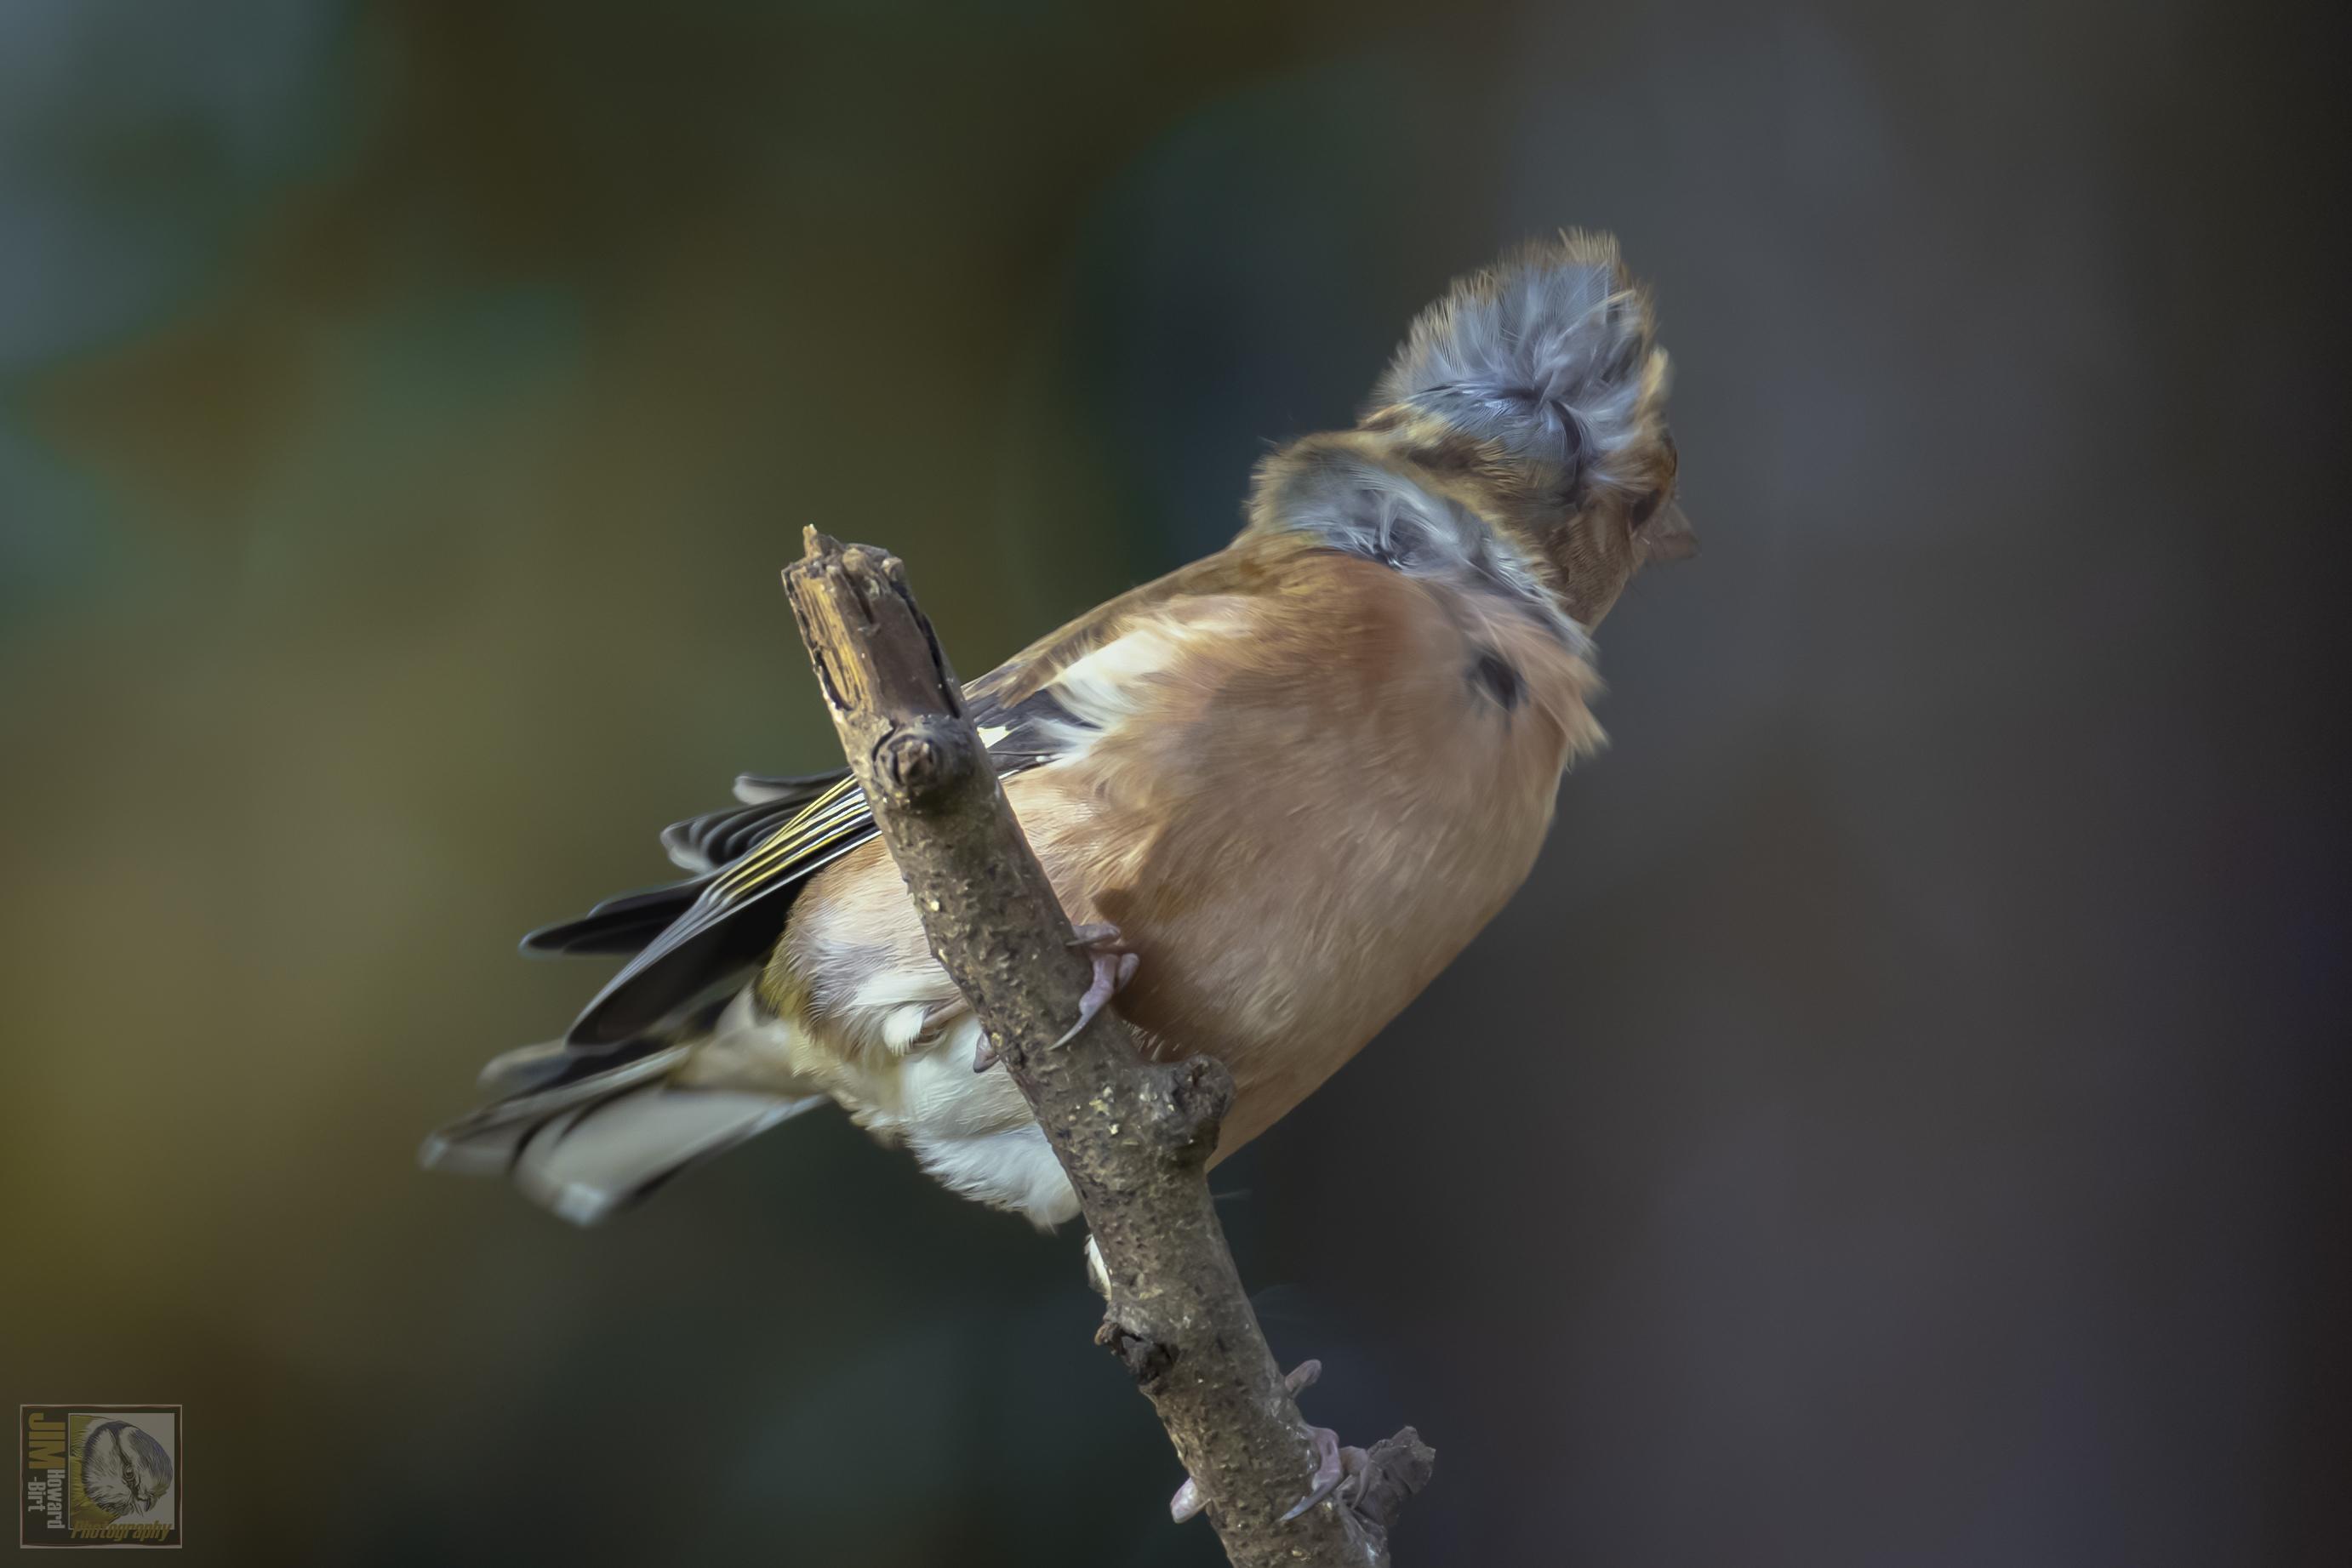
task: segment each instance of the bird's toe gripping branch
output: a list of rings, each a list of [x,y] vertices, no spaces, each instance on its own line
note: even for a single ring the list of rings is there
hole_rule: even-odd
[[[1320,1458],[1307,1496],[1282,1517],[1283,1523],[1295,1519],[1335,1490],[1344,1474],[1343,1452],[1352,1451],[1360,1457],[1362,1450],[1341,1450],[1335,1432],[1328,1428],[1309,1427]],[[1205,1506],[1207,1500],[1196,1481],[1189,1477],[1170,1500],[1171,1518],[1181,1524],[1198,1514]],[[1321,1376],[1320,1360],[1308,1359],[1285,1375],[1285,1387],[1294,1396],[1311,1385]]]
[[[1077,1019],[1049,1048],[1063,1048],[1087,1028],[1118,991],[1132,980],[1140,961],[1117,926],[1107,923],[1092,923],[1075,926],[1071,946],[1087,953],[1092,964],[1093,977],[1080,1001]],[[986,1072],[999,1060],[994,1047],[984,1035],[974,1048],[973,1072]]]
[[[1072,946],[1087,953],[1093,966],[1093,979],[1081,999],[1077,1020],[1054,1044],[1054,1049],[1066,1045],[1085,1029],[1118,992],[1132,980],[1140,960],[1116,925],[1106,923],[1090,923],[1075,927]]]
[[[1297,1519],[1331,1499],[1348,1514],[1359,1539],[1369,1538],[1384,1543],[1386,1531],[1405,1500],[1426,1485],[1433,1470],[1433,1452],[1410,1426],[1369,1448],[1342,1445],[1332,1428],[1309,1426],[1319,1460],[1307,1494],[1280,1518],[1284,1524]],[[1197,1482],[1189,1478],[1171,1500],[1171,1516],[1180,1523],[1191,1519],[1206,1506],[1207,1500]],[[1314,1384],[1321,1375],[1320,1362],[1310,1358],[1285,1375],[1285,1386],[1294,1396]]]

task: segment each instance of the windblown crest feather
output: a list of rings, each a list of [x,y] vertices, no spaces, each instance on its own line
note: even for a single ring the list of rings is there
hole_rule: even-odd
[[[1375,391],[1374,408],[1403,405],[1503,448],[1521,461],[1563,471],[1566,482],[1630,483],[1643,451],[1655,440],[1668,373],[1667,355],[1654,345],[1650,299],[1625,270],[1612,236],[1567,230],[1555,239],[1528,243],[1490,267],[1463,278],[1418,319]]]

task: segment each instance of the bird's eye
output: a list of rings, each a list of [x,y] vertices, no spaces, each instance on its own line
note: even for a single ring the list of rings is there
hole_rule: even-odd
[[[1661,490],[1652,492],[1643,497],[1634,506],[1630,516],[1631,527],[1637,531],[1646,524],[1657,511],[1664,498],[1664,492]]]

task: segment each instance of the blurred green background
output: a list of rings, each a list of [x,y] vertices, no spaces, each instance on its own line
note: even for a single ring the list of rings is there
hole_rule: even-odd
[[[831,1116],[798,1121],[598,1233],[573,1233],[499,1186],[418,1175],[418,1135],[467,1103],[481,1059],[560,1030],[600,971],[513,958],[521,931],[664,874],[657,827],[720,801],[734,772],[824,767],[835,754],[774,579],[806,523],[898,549],[967,675],[1096,601],[1218,545],[1266,442],[1347,421],[1415,308],[1513,238],[1568,224],[1613,227],[1661,297],[1699,564],[1643,580],[1603,631],[1612,750],[1572,778],[1542,867],[1491,932],[1352,1069],[1220,1176],[1230,1227],[1281,1355],[1327,1362],[1307,1409],[1360,1441],[1415,1421],[1442,1458],[1399,1542],[1406,1563],[2185,1564],[2343,1562],[2345,830],[2337,793],[2346,186],[2323,10],[2144,5],[1139,5],[0,1],[0,1156],[16,1232],[0,1285],[0,1385],[19,1399],[184,1402],[191,1563],[1210,1564],[1212,1537],[1161,1512],[1179,1473],[1146,1406],[1095,1347],[1075,1233],[1051,1238],[951,1199]]]

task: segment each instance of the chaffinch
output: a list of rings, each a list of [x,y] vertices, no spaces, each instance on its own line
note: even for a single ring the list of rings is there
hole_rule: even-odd
[[[1601,743],[1590,633],[1643,563],[1689,553],[1692,535],[1675,503],[1677,454],[1663,420],[1669,372],[1647,299],[1608,236],[1568,232],[1459,281],[1414,323],[1356,428],[1295,440],[1259,466],[1242,532],[1227,549],[1084,614],[973,684],[967,695],[1015,811],[1066,910],[1097,952],[1097,988],[1159,1051],[1217,1056],[1237,1087],[1216,1157],[1245,1145],[1318,1086],[1417,995],[1505,904],[1533,866],[1566,766]],[[829,1100],[959,1193],[1052,1227],[1077,1213],[1073,1189],[956,988],[939,966],[854,781],[837,773],[737,780],[737,805],[672,825],[662,842],[689,880],[616,898],[524,940],[529,952],[631,955],[561,1040],[499,1057],[482,1076],[502,1097],[427,1141],[427,1166],[502,1173],[563,1218],[588,1224],[747,1137]]]

